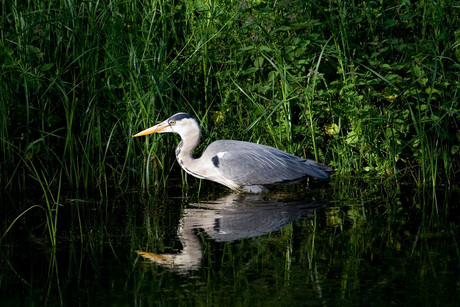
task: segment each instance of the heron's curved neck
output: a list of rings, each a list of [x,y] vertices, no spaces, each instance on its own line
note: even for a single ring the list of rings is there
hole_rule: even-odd
[[[200,140],[201,136],[201,131],[202,130],[198,129],[193,131],[189,131],[189,132],[185,138],[181,135],[182,140],[176,148],[176,157],[178,162],[183,169],[194,176],[202,177],[196,173],[196,165],[197,160],[193,158],[193,152],[197,146]]]

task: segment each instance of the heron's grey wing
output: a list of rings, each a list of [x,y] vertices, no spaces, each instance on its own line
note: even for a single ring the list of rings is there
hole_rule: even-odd
[[[315,165],[321,165],[314,161],[303,159],[271,147],[256,144],[252,144],[246,148],[238,148],[238,150],[221,151],[212,156],[212,161],[218,172],[224,177],[240,185],[263,185],[287,182],[309,176],[326,179],[330,176]]]

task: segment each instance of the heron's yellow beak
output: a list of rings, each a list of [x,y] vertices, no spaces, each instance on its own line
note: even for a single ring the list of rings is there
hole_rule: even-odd
[[[165,129],[166,131],[169,127],[169,123],[168,125],[167,121],[154,126],[149,128],[134,135],[133,137],[137,137],[146,135],[154,133],[157,133],[166,132]]]

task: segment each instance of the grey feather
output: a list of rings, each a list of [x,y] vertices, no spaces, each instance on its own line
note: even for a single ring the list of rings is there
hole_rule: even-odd
[[[275,148],[259,144],[240,141],[224,140],[212,142],[203,154],[203,157],[211,157],[212,160],[218,158],[218,172],[227,179],[238,183],[243,186],[250,185],[265,185],[285,183],[298,180],[308,176],[323,179],[330,178],[326,171],[330,169],[314,161],[303,159]]]

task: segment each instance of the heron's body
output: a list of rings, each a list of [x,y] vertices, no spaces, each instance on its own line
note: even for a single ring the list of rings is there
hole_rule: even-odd
[[[178,113],[162,123],[134,135],[139,136],[153,133],[174,132],[179,134],[182,140],[176,149],[176,158],[183,169],[188,173],[196,177],[217,182],[235,190],[256,193],[268,191],[266,185],[285,184],[297,181],[305,177],[314,177],[322,179],[330,178],[328,172],[333,171],[330,167],[311,160],[304,159],[272,147],[254,143],[230,140],[215,141],[208,146],[200,158],[195,159],[192,155],[200,140],[201,134],[201,129],[196,119],[185,113]]]

